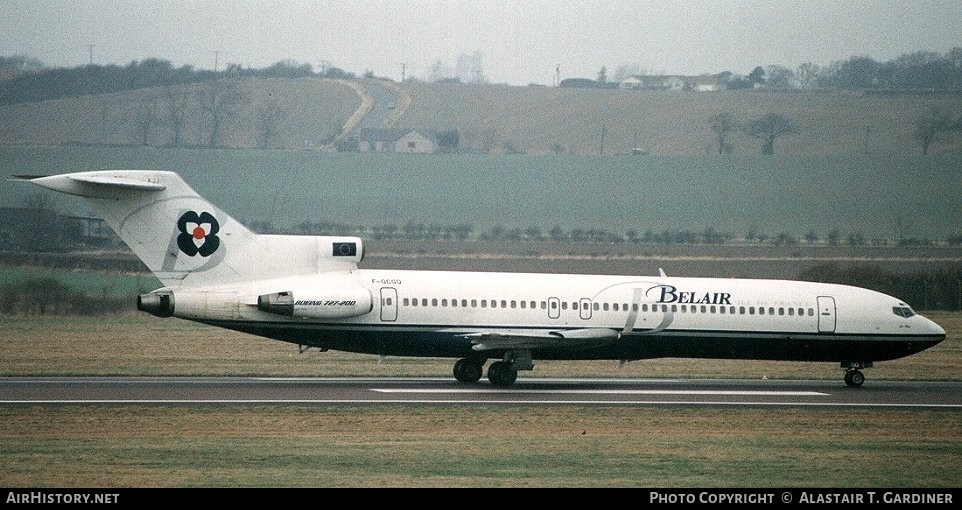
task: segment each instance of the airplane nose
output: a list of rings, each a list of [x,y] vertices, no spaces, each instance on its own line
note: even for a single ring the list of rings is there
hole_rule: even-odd
[[[946,335],[946,331],[938,324],[931,320],[927,318],[923,317],[925,320],[925,327],[927,334],[934,335],[940,335],[944,339]]]

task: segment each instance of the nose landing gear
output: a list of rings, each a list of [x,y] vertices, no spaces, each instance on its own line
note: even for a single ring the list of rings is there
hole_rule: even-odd
[[[841,365],[845,371],[844,381],[847,386],[855,388],[861,387],[865,381],[865,376],[860,370],[864,368],[869,368],[873,366],[873,362],[842,362]]]

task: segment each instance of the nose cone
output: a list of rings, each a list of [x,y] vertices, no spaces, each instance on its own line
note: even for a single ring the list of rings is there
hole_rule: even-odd
[[[919,318],[922,319],[922,324],[920,329],[925,334],[936,338],[936,343],[940,342],[946,338],[946,331],[939,325],[933,321],[925,317],[920,316]]]

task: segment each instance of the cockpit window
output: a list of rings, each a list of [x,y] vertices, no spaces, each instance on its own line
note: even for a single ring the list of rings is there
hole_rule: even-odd
[[[911,317],[916,314],[911,308],[902,306],[893,307],[893,313],[902,317],[907,318]]]

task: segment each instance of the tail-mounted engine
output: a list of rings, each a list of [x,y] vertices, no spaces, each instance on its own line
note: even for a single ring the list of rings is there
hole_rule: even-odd
[[[282,292],[262,295],[258,297],[258,309],[264,312],[294,317],[309,318],[330,319],[354,317],[366,314],[373,310],[373,299],[371,294],[366,288],[344,289],[304,293]]]
[[[166,292],[158,292],[139,295],[137,299],[137,309],[159,317],[169,317],[173,316],[174,310],[174,297],[172,293]]]

